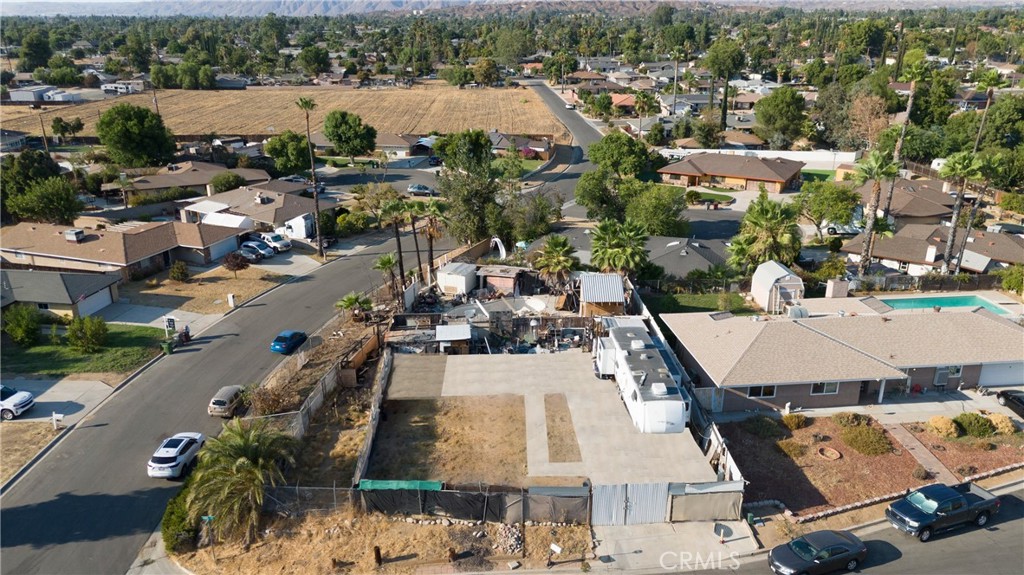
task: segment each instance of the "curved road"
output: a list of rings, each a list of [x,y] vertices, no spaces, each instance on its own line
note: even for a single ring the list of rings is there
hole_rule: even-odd
[[[275,290],[232,313],[195,338],[194,343],[162,359],[96,409],[0,498],[2,574],[124,574],[158,523],[168,500],[177,492],[179,484],[146,477],[145,464],[162,439],[180,431],[198,431],[210,435],[219,432],[222,420],[208,417],[205,409],[211,395],[222,385],[258,383],[282,358],[268,351],[270,338],[284,328],[314,331],[333,315],[333,304],[345,294],[380,283],[379,273],[371,269],[371,261],[394,246],[383,234],[368,249],[336,261]],[[450,241],[434,247],[438,255],[452,248]],[[415,256],[411,241],[405,241],[406,257]]]

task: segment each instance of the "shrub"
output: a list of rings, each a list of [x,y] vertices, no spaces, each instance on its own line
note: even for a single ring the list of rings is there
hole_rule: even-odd
[[[222,172],[211,178],[210,183],[214,194],[221,193],[238,188],[245,185],[246,181],[243,177],[233,172]]]
[[[287,398],[283,391],[275,388],[257,387],[247,391],[247,403],[251,408],[253,416],[260,416],[271,415],[284,412],[287,405]]]
[[[106,342],[108,331],[105,319],[95,316],[74,318],[68,327],[67,334],[68,343],[74,348],[85,353],[94,353],[103,347]]]
[[[1024,213],[1024,194],[1018,193],[1004,193],[1002,196],[999,204],[1002,209],[1019,213]]]
[[[757,415],[746,419],[741,422],[741,426],[745,431],[762,439],[777,439],[782,437],[783,433],[777,422],[773,418],[762,415]]]
[[[788,456],[792,459],[796,459],[807,454],[807,446],[792,439],[784,439],[776,442],[776,446],[780,451]]]
[[[237,279],[237,272],[247,269],[249,267],[249,263],[247,259],[241,255],[235,252],[232,252],[223,257],[222,263],[223,267],[229,271],[233,272],[235,278]]]
[[[799,414],[787,414],[782,417],[782,424],[792,431],[806,427],[808,423],[808,419],[805,415]]]
[[[972,448],[982,451],[992,451],[998,448],[996,444],[984,439],[977,439],[972,442],[971,445]]]
[[[928,480],[931,475],[929,471],[922,465],[918,463],[912,471],[912,476],[916,479],[922,481]]]
[[[57,324],[51,324],[49,334],[49,338],[51,345],[61,345],[61,338],[58,332],[58,328]]]
[[[193,190],[177,187],[173,187],[165,191],[144,196],[134,195],[129,198],[129,206],[134,207],[174,201],[202,196],[202,194]]]
[[[847,428],[868,425],[870,421],[869,417],[864,415],[852,412],[842,412],[832,415],[832,421],[841,427]]]
[[[975,413],[962,413],[952,420],[967,434],[972,437],[988,437],[994,434],[996,430],[992,422],[982,415]]]
[[[169,272],[169,278],[174,281],[180,282],[184,282],[188,280],[190,276],[187,264],[184,261],[178,260],[171,265]]]
[[[928,429],[937,436],[949,439],[960,436],[960,429],[952,419],[944,416],[932,416],[928,422]]]
[[[191,550],[194,546],[195,541],[198,534],[198,528],[197,524],[189,520],[186,501],[190,488],[190,481],[186,481],[185,487],[174,497],[168,503],[161,524],[161,533],[166,550],[173,553],[179,553]]]
[[[978,469],[975,465],[964,464],[966,465],[961,465],[956,468],[955,471],[959,476],[966,477],[978,474]]]
[[[865,455],[882,455],[892,452],[892,444],[888,438],[882,430],[875,427],[864,426],[844,427],[841,431],[840,435],[842,440],[851,448]]]
[[[988,418],[994,426],[995,433],[1001,435],[1013,435],[1017,430],[1011,418],[1002,414],[995,413],[988,416]]]
[[[17,345],[28,348],[34,345],[38,342],[42,320],[42,314],[34,307],[22,304],[15,304],[3,313],[4,329]]]
[[[688,189],[685,193],[685,199],[688,204],[698,204],[701,200],[701,195],[699,191],[695,189]]]

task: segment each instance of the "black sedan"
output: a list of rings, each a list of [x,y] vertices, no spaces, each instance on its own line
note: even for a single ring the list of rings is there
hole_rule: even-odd
[[[861,540],[848,531],[823,530],[811,533],[774,548],[769,552],[768,559],[771,570],[778,575],[816,575],[843,569],[854,572],[867,556],[867,548]]]
[[[1008,408],[1022,418],[1024,418],[1024,391],[1014,390],[1005,390],[997,393],[996,396],[999,404]]]

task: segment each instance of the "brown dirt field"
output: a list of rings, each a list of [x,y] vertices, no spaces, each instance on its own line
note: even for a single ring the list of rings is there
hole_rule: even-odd
[[[564,394],[545,394],[545,409],[548,449],[548,461],[553,462],[580,462],[582,459],[569,408]]]
[[[1010,436],[998,435],[983,439],[964,437],[953,439],[944,439],[927,431],[925,423],[904,425],[939,461],[961,480],[966,476],[988,471],[1016,463],[1024,462],[1024,433],[1018,432]],[[997,447],[992,450],[985,450],[975,446],[979,443],[991,443]],[[967,467],[973,467],[975,471],[970,471]]]
[[[3,447],[0,451],[0,483],[6,482],[60,432],[54,430],[50,422],[23,422],[11,421],[0,424],[0,443]]]
[[[194,275],[185,283],[171,281],[168,277],[169,271],[165,270],[147,279],[128,283],[119,287],[119,296],[129,298],[132,304],[175,308],[194,313],[211,314],[225,313],[230,310],[227,300],[227,293],[234,293],[237,305],[266,291],[286,280],[287,276],[276,275],[254,267],[239,271],[236,279],[233,273],[218,265],[208,271]]]
[[[503,395],[499,396],[456,397],[433,400],[385,401],[381,421],[377,429],[367,477],[378,479],[409,480],[438,480],[453,484],[523,486],[527,472],[525,414],[522,395]]]
[[[347,488],[353,477],[358,456],[364,442],[371,404],[371,388],[351,389],[340,388],[326,404],[311,424],[302,442],[302,447],[297,458],[297,465],[293,476],[286,479],[288,484],[320,486],[338,485]]]
[[[191,572],[208,574],[249,573],[369,573],[393,574],[413,573],[420,568],[447,565],[447,548],[452,547],[459,553],[472,552],[472,556],[458,560],[454,566],[455,572],[476,572],[508,569],[504,564],[512,560],[521,561],[527,569],[543,568],[551,540],[557,540],[564,550],[560,558],[578,558],[591,547],[590,529],[585,526],[549,527],[528,527],[525,538],[527,557],[493,556],[491,536],[479,539],[471,535],[482,528],[489,534],[495,532],[496,524],[482,526],[460,526],[422,525],[390,520],[385,516],[376,514],[368,516],[350,511],[274,520],[265,526],[270,534],[246,552],[238,545],[222,545],[215,548],[216,562],[209,548],[176,557]],[[373,564],[372,548],[375,544],[381,547],[384,564],[379,570]]]
[[[552,134],[557,143],[567,143],[571,136],[532,89],[458,89],[440,81],[430,81],[410,89],[364,90],[311,87],[274,87],[219,91],[162,90],[158,92],[159,109],[166,125],[174,134],[195,135],[207,133],[250,135],[280,133],[286,130],[305,131],[305,115],[293,103],[300,97],[311,97],[318,105],[309,118],[314,131],[320,130],[327,113],[339,108],[357,114],[380,133],[426,134],[435,130],[441,133],[450,133],[470,129],[494,129],[511,134]],[[39,115],[48,127],[54,116],[81,117],[85,125],[82,136],[94,136],[99,114],[118,103],[126,103],[152,108],[152,93],[130,95],[69,107],[49,107],[41,113],[24,107],[7,106],[2,109],[4,128],[40,135]]]
[[[721,426],[722,432],[746,479],[750,482],[744,496],[747,501],[778,499],[796,513],[807,514],[922,485],[910,474],[918,462],[904,449],[899,456],[893,453],[877,456],[862,455],[845,445],[839,438],[840,428],[828,418],[815,418],[805,427],[786,436],[808,447],[806,454],[794,460],[779,451],[772,440],[761,439],[744,431],[739,423],[726,423]],[[835,462],[817,455],[817,448],[826,446],[841,451],[843,457]],[[831,438],[823,443],[814,443],[812,436],[816,432]]]

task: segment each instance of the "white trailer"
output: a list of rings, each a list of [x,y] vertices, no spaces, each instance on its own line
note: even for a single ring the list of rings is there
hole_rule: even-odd
[[[691,401],[687,393],[679,387],[646,330],[635,327],[617,327],[609,330],[609,336],[616,350],[616,358],[614,374],[621,397],[636,428],[643,433],[678,433],[684,431],[689,421]]]

